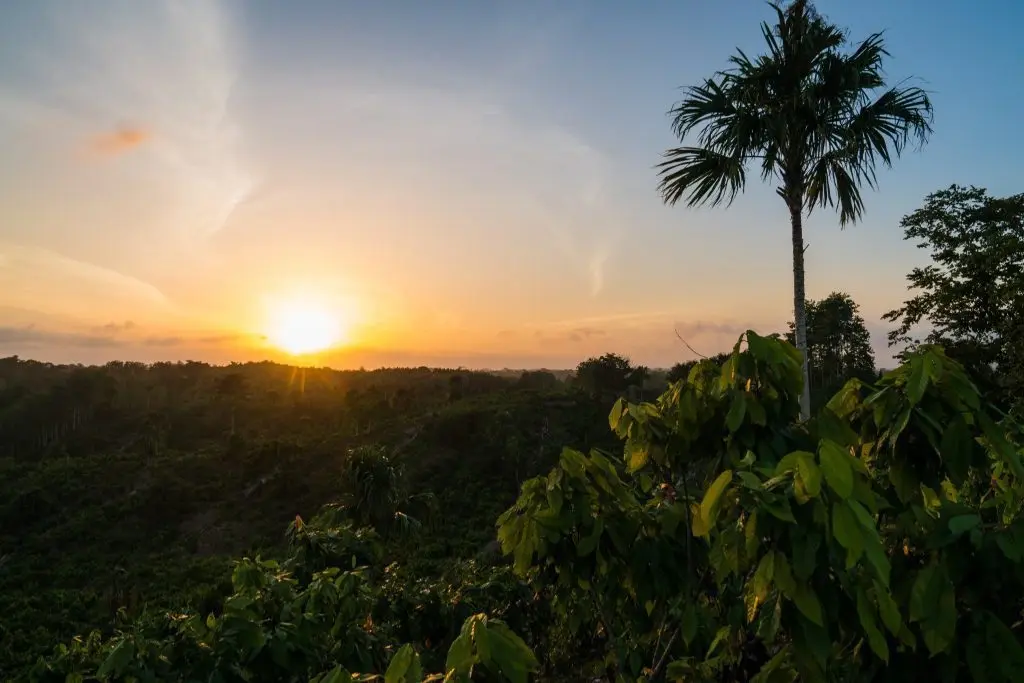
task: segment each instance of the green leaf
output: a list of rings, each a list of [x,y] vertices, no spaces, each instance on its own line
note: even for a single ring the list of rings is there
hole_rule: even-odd
[[[790,565],[786,556],[779,551],[774,551],[773,572],[773,579],[781,591],[792,599],[797,590],[795,581],[793,577]]]
[[[850,508],[845,501],[836,501],[832,507],[832,527],[833,535],[837,542],[847,550],[847,561],[846,566],[851,569],[863,553],[865,544],[865,536],[864,531]]]
[[[647,444],[636,441],[630,441],[626,447],[627,457],[627,470],[632,473],[644,467],[647,463],[649,459],[649,449]]]
[[[750,585],[750,590],[757,598],[759,602],[763,602],[766,598],[769,592],[774,575],[775,553],[770,552],[763,556],[756,570]]]
[[[539,664],[535,656],[525,642],[502,622],[497,620],[488,620],[484,631],[491,650],[490,657],[507,679],[514,683],[526,683],[528,679],[528,673],[539,670]]]
[[[346,670],[341,665],[336,666],[319,679],[319,683],[351,683],[353,679],[352,675]]]
[[[967,424],[962,417],[957,417],[944,429],[940,446],[940,454],[953,482],[958,485],[962,484],[967,477],[971,462],[974,445],[974,441],[969,432]]]
[[[910,596],[909,617],[912,622],[921,621],[930,617],[935,611],[940,589],[940,582],[937,578],[937,573],[935,565],[927,565],[918,572],[912,587]]]
[[[812,457],[808,453],[806,457],[801,457],[798,461],[798,470],[806,492],[810,497],[814,498],[820,495],[822,474]]]
[[[130,640],[123,637],[114,649],[110,653],[99,668],[96,675],[99,678],[115,677],[120,678],[123,673],[134,656],[135,650],[134,643]]]
[[[446,663],[445,667],[447,671],[454,671],[463,676],[468,675],[468,672],[475,662],[470,634],[464,626],[463,631],[452,643],[447,654]]]
[[[732,470],[725,470],[718,476],[708,489],[701,503],[700,509],[702,519],[709,529],[714,526],[721,503],[722,496],[733,479],[733,474]]]
[[[777,464],[774,472],[774,476],[778,476],[790,471],[799,469],[800,460],[807,459],[814,460],[814,455],[806,451],[793,451],[784,456]]]
[[[921,628],[924,641],[930,652],[934,655],[944,651],[954,642],[956,631],[957,612],[955,602],[955,589],[947,577],[943,575],[940,579],[940,595],[933,618],[921,622]]]
[[[951,532],[955,536],[959,536],[972,530],[978,527],[982,521],[980,516],[976,514],[967,514],[953,517],[949,520],[948,526]]]
[[[744,528],[744,549],[747,557],[753,559],[759,546],[760,541],[758,529],[758,525],[759,515],[757,510],[754,510],[746,521]]]
[[[726,417],[726,427],[731,432],[736,432],[742,424],[744,418],[746,413],[746,396],[745,392],[738,390],[734,390],[729,410]]]
[[[688,647],[697,635],[699,623],[696,607],[691,603],[685,607],[682,615],[680,627],[682,640]]]
[[[691,505],[691,528],[692,534],[696,537],[705,537],[709,535],[710,531],[710,526],[701,513],[701,508],[695,503]]]
[[[419,655],[410,645],[406,644],[399,649],[392,659],[385,673],[385,683],[421,683],[423,675]]]
[[[793,523],[797,523],[788,499],[781,499],[762,503],[761,508],[767,511],[773,516],[783,521]]]
[[[802,584],[798,586],[794,594],[790,596],[802,614],[815,624],[819,626],[824,626],[821,604],[816,594],[811,587]]]
[[[840,419],[830,408],[824,407],[817,417],[817,425],[820,438],[827,439],[836,443],[845,448],[856,445],[860,439],[847,421]]]
[[[914,356],[910,362],[910,373],[906,387],[907,396],[911,405],[916,405],[922,399],[930,379],[926,364],[921,356]]]
[[[840,498],[847,498],[853,493],[853,472],[847,457],[840,446],[827,439],[821,441],[819,452],[821,467],[825,480]]]
[[[587,556],[596,549],[604,529],[603,519],[600,517],[595,517],[593,529],[589,535],[581,539],[577,546],[577,555],[581,557]]]
[[[857,612],[862,627],[867,636],[869,645],[874,653],[887,664],[889,659],[889,648],[885,637],[878,627],[871,603],[864,589],[860,588],[857,594]]]
[[[894,600],[888,590],[876,582],[875,585],[875,593],[878,610],[884,625],[894,636],[898,636],[903,629],[903,624],[897,603]]]
[[[617,434],[620,421],[626,411],[626,404],[624,399],[620,397],[614,404],[609,414],[609,423],[610,429]]]

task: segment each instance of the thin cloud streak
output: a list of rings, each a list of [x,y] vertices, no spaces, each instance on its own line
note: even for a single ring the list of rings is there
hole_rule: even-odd
[[[167,207],[171,228],[188,242],[201,241],[219,232],[256,184],[240,153],[240,127],[231,114],[230,100],[239,69],[239,50],[233,30],[234,14],[226,2],[214,0],[150,0],[144,3],[115,0],[102,3],[51,2],[47,6],[63,47],[37,65],[45,85],[43,99],[58,107],[62,116],[87,129],[96,156],[113,156],[146,144],[148,152],[142,172],[167,190],[175,204]],[[115,128],[127,117],[138,124]]]
[[[151,138],[151,134],[147,131],[139,128],[128,126],[122,126],[110,132],[94,136],[90,144],[90,150],[100,156],[115,156],[131,150],[137,148]]]

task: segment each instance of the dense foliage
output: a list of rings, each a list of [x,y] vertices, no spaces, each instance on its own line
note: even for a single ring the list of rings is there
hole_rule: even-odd
[[[292,520],[287,551],[276,561],[253,555],[235,563],[230,588],[206,604],[120,615],[115,633],[76,638],[36,664],[27,675],[30,680],[374,680],[465,680],[493,676],[521,682],[531,671],[546,679],[826,681],[896,681],[919,675],[938,680],[1012,681],[1024,660],[1019,623],[1024,602],[1021,433],[1017,426],[984,401],[964,370],[938,347],[922,346],[874,384],[852,379],[809,423],[797,422],[802,381],[798,351],[783,340],[747,332],[723,365],[702,361],[653,403],[616,402],[608,419],[613,432],[625,442],[620,459],[609,449],[564,449],[554,470],[523,483],[519,499],[498,519],[498,537],[513,566],[462,560],[430,577],[400,559],[420,538],[381,522],[400,514],[404,474],[388,452],[368,447],[349,454],[343,479],[355,494],[322,509],[311,521]]]
[[[924,341],[944,345],[949,353],[967,366],[982,383],[987,393],[1004,406],[1024,410],[1021,398],[1024,394],[1024,194],[993,198],[983,188],[954,186],[927,196],[924,206],[902,219],[906,239],[916,241],[919,248],[930,250],[931,263],[912,270],[906,279],[915,296],[883,317],[899,325],[890,335],[891,344],[912,347],[919,342],[910,333],[919,325],[926,322],[930,328]]]
[[[117,620],[169,609],[213,610],[230,590],[231,563],[246,554],[285,561],[284,529],[298,514],[308,519],[329,502],[347,506],[355,522],[375,524],[383,542],[384,562],[402,561],[402,571],[389,574],[388,590],[421,583],[435,591],[483,571],[470,566],[494,538],[493,519],[515,499],[519,482],[551,466],[564,442],[584,447],[611,442],[599,423],[606,408],[543,373],[544,389],[520,385],[518,374],[491,375],[449,370],[403,369],[357,372],[294,368],[266,363],[217,367],[199,363],[113,364],[102,367],[59,366],[14,359],[0,360],[0,445],[0,680],[8,680],[58,643],[98,628],[108,635]],[[451,402],[448,377],[462,374],[464,398]],[[370,508],[359,503],[358,491],[372,480]],[[374,467],[382,456],[388,467]],[[483,568],[495,555],[488,550]]]
[[[610,416],[611,427],[626,442],[621,463],[608,453],[564,450],[558,468],[525,484],[519,501],[499,521],[499,535],[519,574],[553,592],[552,606],[576,633],[597,634],[601,645],[590,672],[625,679],[802,681],[1015,680],[1024,661],[1019,629],[1024,596],[1020,430],[983,401],[964,370],[937,347],[922,347],[874,385],[852,379],[810,423],[799,424],[800,356],[789,344],[747,332],[745,352],[739,346],[722,368],[704,362],[652,404],[617,404]]]
[[[875,361],[870,336],[858,306],[847,293],[835,292],[819,301],[810,300],[806,303],[808,360],[812,405],[816,410],[849,380],[855,378],[872,382],[876,376]],[[795,326],[791,323],[786,339],[795,344]]]

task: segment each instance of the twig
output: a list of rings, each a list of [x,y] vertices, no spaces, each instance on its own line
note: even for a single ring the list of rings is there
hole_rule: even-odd
[[[702,358],[707,359],[708,357],[698,352],[679,334],[678,330],[674,328],[674,332],[678,339],[694,354]]]
[[[681,627],[681,625],[677,625],[677,626],[666,642],[665,648],[655,666],[652,668],[650,677],[652,680],[656,678],[667,659],[672,646],[675,639],[678,635]]]

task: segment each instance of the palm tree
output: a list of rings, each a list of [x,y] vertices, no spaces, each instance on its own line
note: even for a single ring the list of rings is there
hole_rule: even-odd
[[[699,126],[698,146],[684,146],[667,150],[659,167],[661,198],[671,206],[685,196],[687,206],[730,204],[745,187],[747,167],[758,164],[762,180],[778,182],[777,192],[789,210],[792,232],[796,345],[803,355],[804,384],[800,412],[805,420],[810,413],[805,306],[803,216],[817,207],[838,207],[841,228],[858,221],[865,211],[860,186],[876,187],[875,166],[880,159],[888,168],[913,138],[923,145],[931,132],[932,106],[927,94],[918,87],[886,87],[882,71],[883,58],[888,56],[881,33],[875,33],[852,48],[846,33],[820,16],[808,0],[796,0],[786,7],[770,3],[777,15],[776,25],[761,24],[768,53],[752,59],[741,51],[729,59],[732,67],[686,90],[686,98],[672,108],[673,130],[680,141]]]

